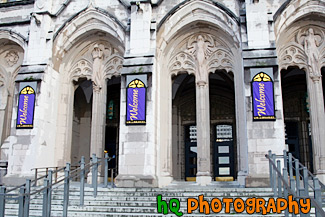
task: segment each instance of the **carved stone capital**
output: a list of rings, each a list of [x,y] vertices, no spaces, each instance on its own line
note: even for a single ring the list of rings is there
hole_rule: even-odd
[[[100,92],[102,88],[102,86],[98,85],[100,86],[96,85],[93,81],[93,88],[94,92]]]
[[[313,82],[319,82],[320,81],[322,76],[320,75],[310,75],[310,79],[311,78]]]
[[[198,81],[196,82],[197,86],[203,86],[207,85],[207,82],[205,81]]]

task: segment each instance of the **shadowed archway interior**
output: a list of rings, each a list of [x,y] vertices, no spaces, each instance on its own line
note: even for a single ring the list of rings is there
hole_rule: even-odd
[[[305,71],[294,67],[290,67],[286,70],[281,70],[281,81],[283,101],[286,146],[287,150],[304,165],[306,165],[310,171],[313,171],[312,146],[309,111],[309,99],[307,90],[306,75]]]

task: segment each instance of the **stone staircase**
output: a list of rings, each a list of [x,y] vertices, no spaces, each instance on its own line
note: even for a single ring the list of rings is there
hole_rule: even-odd
[[[234,186],[230,188],[221,188],[217,185],[211,185],[207,187],[201,187],[194,185],[188,185],[179,183],[173,184],[167,188],[109,188],[99,187],[97,197],[93,198],[93,189],[89,186],[85,188],[85,199],[84,206],[79,206],[79,197],[80,193],[78,183],[72,183],[70,187],[69,206],[68,216],[78,217],[99,216],[97,217],[111,216],[115,217],[142,216],[178,216],[171,212],[167,215],[157,213],[157,195],[162,195],[162,199],[168,201],[173,198],[180,199],[180,211],[186,216],[204,216],[206,215],[197,211],[191,214],[187,214],[187,198],[190,197],[198,199],[199,195],[203,194],[205,200],[210,201],[214,198],[241,198],[244,200],[251,197],[255,197],[267,199],[271,198],[273,194],[270,188],[237,188]],[[57,217],[62,217],[63,203],[63,185],[53,190],[52,195],[52,208],[51,215]],[[30,206],[30,216],[42,216],[42,195],[37,195],[32,198]],[[235,213],[232,206],[229,214],[225,214],[224,207],[220,213],[215,213],[211,212],[210,216],[226,217],[235,216],[245,217],[252,216],[262,216],[262,214],[256,214],[250,215],[244,212],[240,214]],[[7,201],[5,216],[18,216],[18,206],[17,201]],[[277,217],[284,216],[284,212],[280,214],[267,214],[268,217]]]

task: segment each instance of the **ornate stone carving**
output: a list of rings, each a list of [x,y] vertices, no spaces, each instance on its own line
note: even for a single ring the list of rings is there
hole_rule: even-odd
[[[318,49],[319,45],[320,40],[321,42],[321,38],[319,35],[315,35],[314,32],[315,31],[311,28],[309,28],[304,39],[304,49],[307,56],[309,71],[311,75],[311,76],[315,76],[320,77],[319,56],[319,51]]]
[[[123,58],[117,54],[113,54],[115,55],[110,56],[108,61],[106,63],[104,68],[105,68],[104,74],[104,78],[107,79],[111,79],[112,76],[119,76],[120,74],[120,70],[122,69],[123,65]]]
[[[102,43],[100,46],[97,44],[95,44],[92,52],[93,62],[93,74],[92,79],[93,83],[93,87],[95,91],[99,91],[102,87],[101,83],[103,79],[103,72],[102,74],[103,68],[103,62],[104,56],[103,47]]]
[[[77,81],[78,81],[78,79],[83,77],[84,78],[88,78],[86,79],[91,80],[92,78],[92,67],[91,63],[87,60],[85,59],[81,59],[73,66],[72,70],[72,74],[71,76],[72,80]]]
[[[286,69],[290,66],[297,66],[300,68],[306,68],[307,57],[302,46],[296,43],[292,42],[291,42],[280,52],[279,59],[279,63],[280,67]]]
[[[71,76],[72,80],[78,81],[79,78],[84,77],[93,82],[93,91],[100,91],[104,85],[105,81],[113,76],[119,76],[123,63],[123,59],[120,55],[117,49],[113,48],[109,43],[95,43],[90,45],[85,52],[81,52],[83,54],[80,60],[78,60],[76,64],[72,67]]]
[[[224,69],[228,72],[232,70],[233,70],[233,64],[232,57],[233,59],[231,52],[221,47],[219,48],[217,48],[211,55],[209,59],[208,72],[214,72],[218,69]]]
[[[185,48],[174,55],[171,59],[169,69],[172,74],[177,74],[181,71],[186,71],[190,74],[196,74],[196,83],[205,85],[208,81],[208,76],[209,72],[213,72],[217,69],[224,69],[228,71],[233,70],[233,56],[231,52],[226,48],[218,44],[212,35],[208,34],[197,34],[189,37],[186,43]]]
[[[185,71],[189,73],[190,74],[195,74],[195,61],[192,55],[188,55],[190,54],[184,52],[180,52],[172,58],[171,63],[172,63],[169,68],[169,71],[173,74],[177,75],[180,72]]]
[[[321,67],[325,65],[325,45],[324,41],[325,35],[324,29],[319,28],[314,26],[310,27],[310,26],[301,29],[295,32],[291,37],[288,44],[287,42],[280,50],[279,55],[279,64],[281,69],[283,68],[285,69],[290,66],[297,66],[304,69],[309,72],[310,77],[315,81],[319,80],[321,76]]]
[[[9,67],[11,67],[17,63],[19,59],[19,55],[18,55],[17,51],[13,50],[11,50],[7,52],[5,56],[5,59]]]

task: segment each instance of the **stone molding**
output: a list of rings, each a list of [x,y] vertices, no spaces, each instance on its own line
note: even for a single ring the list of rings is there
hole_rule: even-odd
[[[284,3],[275,14],[274,17],[274,32],[277,38],[278,41],[280,34],[284,33],[289,26],[293,25],[301,19],[308,16],[325,16],[325,2],[321,0],[304,0],[300,1],[296,0],[293,0],[289,2],[290,3],[284,2]]]
[[[205,78],[198,78],[198,82],[202,80],[206,82],[206,78],[208,75],[204,75],[198,76],[198,72],[200,71],[199,66],[204,66],[205,73],[215,72],[216,70],[221,69],[228,71],[234,71],[234,64],[233,60],[234,58],[232,52],[224,46],[218,43],[212,35],[208,34],[197,33],[191,36],[186,39],[184,45],[178,50],[174,51],[174,54],[170,60],[168,68],[171,75],[176,75],[181,72],[186,72],[189,74],[193,74],[199,77],[205,77]],[[202,48],[198,47],[199,38],[202,38],[203,42],[202,44]]]
[[[53,51],[53,55],[57,57],[54,60],[54,62],[59,62],[66,56],[68,51],[74,46],[74,41],[77,41],[88,32],[97,31],[101,32],[108,35],[106,37],[117,43],[115,44],[124,44],[125,38],[125,33],[124,29],[119,26],[113,19],[99,12],[95,8],[91,7],[85,11],[81,13],[64,27],[60,31],[54,41]],[[60,63],[54,63],[54,68],[59,67]]]
[[[184,27],[188,25],[192,25],[196,22],[200,22],[200,24],[205,24],[212,27],[216,27],[218,34],[221,38],[227,39],[230,44],[238,49],[240,48],[241,40],[239,24],[230,16],[226,12],[222,10],[218,7],[208,2],[204,1],[192,1],[185,5],[169,17],[164,20],[159,24],[159,28],[157,34],[157,44],[161,51],[165,49],[168,44],[167,42],[171,41]]]

